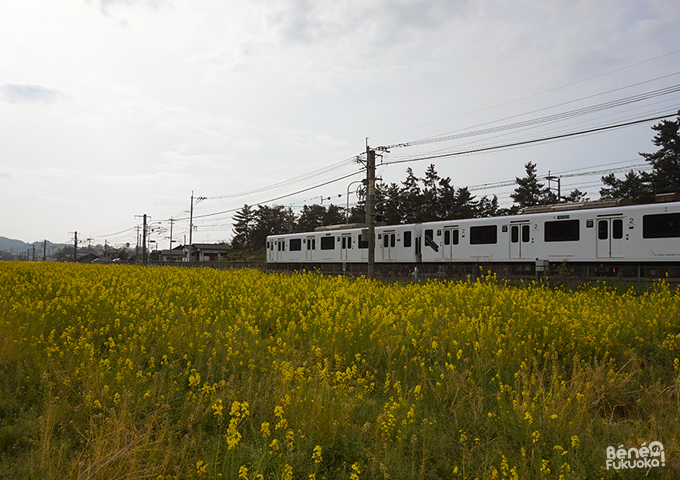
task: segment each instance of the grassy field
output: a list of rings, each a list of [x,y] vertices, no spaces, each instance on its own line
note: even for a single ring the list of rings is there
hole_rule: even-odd
[[[642,295],[616,293],[605,286],[564,292],[538,285],[510,287],[489,277],[463,283],[387,284],[364,279],[326,278],[313,274],[269,275],[249,270],[220,271],[205,269],[0,262],[0,479],[184,479],[422,479],[439,478],[500,479],[679,478],[680,463],[680,295],[662,285]],[[607,470],[607,449],[620,447],[647,453],[659,466]]]

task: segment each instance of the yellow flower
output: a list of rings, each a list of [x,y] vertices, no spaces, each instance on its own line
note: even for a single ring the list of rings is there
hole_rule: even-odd
[[[196,472],[198,476],[203,476],[207,474],[208,464],[203,461],[204,460],[199,460],[196,465]]]
[[[239,469],[239,473],[238,478],[241,479],[248,480],[248,468],[244,465],[242,465]]]
[[[218,399],[212,406],[213,411],[215,416],[222,416],[223,406],[222,400]]]
[[[313,450],[312,458],[317,465],[323,461],[322,456],[322,447],[318,445],[316,445]]]
[[[580,446],[580,441],[578,436],[577,435],[573,435],[571,438],[571,444],[574,449],[578,449]]]

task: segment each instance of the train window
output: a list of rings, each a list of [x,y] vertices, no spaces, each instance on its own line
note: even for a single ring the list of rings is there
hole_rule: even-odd
[[[434,233],[433,229],[426,229],[425,232],[424,244],[428,246],[437,252],[438,252],[439,248],[439,246],[434,242],[433,237],[433,233]]]
[[[346,237],[343,236],[342,239],[342,247],[340,248],[345,249],[347,248],[346,240]]]
[[[268,240],[266,243],[266,249],[269,249],[270,247],[270,243]]]
[[[623,236],[623,220],[621,219],[615,219],[612,223],[612,238],[615,239],[621,239]]]
[[[335,240],[333,236],[326,236],[328,237],[323,237],[321,238],[320,249],[323,250],[331,250],[335,249]]]
[[[470,227],[470,244],[497,244],[497,225],[489,225],[487,226],[476,226]]]
[[[411,231],[405,231],[404,234],[404,247],[408,248],[412,246],[412,235]]]
[[[390,237],[390,247],[394,248],[395,246],[396,238],[396,234],[391,234]]]
[[[446,245],[450,245],[451,241],[451,231],[449,230],[445,230],[444,233],[444,244]]]
[[[383,247],[385,247],[385,248],[389,246],[389,235],[385,234],[383,237]]]
[[[523,225],[522,228],[522,242],[526,243],[530,241],[530,229],[529,225]]]
[[[290,251],[301,251],[302,249],[302,239],[297,238],[299,239],[291,239],[290,242]]]
[[[352,247],[352,239],[349,235],[347,238],[347,248],[351,249]]]
[[[643,238],[675,238],[680,237],[680,213],[664,213],[666,214],[644,215],[643,218]]]
[[[315,250],[316,249],[315,244],[316,246],[315,241],[316,240],[315,237],[312,241],[312,250]]]
[[[358,249],[368,249],[368,239],[366,239],[364,240],[362,235],[360,233],[359,238]]]
[[[455,245],[458,245],[459,243],[459,230],[455,229],[457,230],[453,230],[453,242],[451,242]]]
[[[598,221],[598,239],[603,240],[607,239],[608,237],[608,221],[606,220],[602,220]]]
[[[545,222],[544,238],[545,242],[579,241],[580,237],[579,224],[579,219],[573,219],[575,220],[553,221]]]
[[[519,241],[519,227],[515,225],[511,227],[511,243],[518,243]]]

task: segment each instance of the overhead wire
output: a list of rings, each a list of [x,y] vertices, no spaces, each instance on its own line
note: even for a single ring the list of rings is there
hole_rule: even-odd
[[[653,116],[669,109],[659,110],[649,110],[650,106],[665,104],[672,101],[674,110],[680,103],[680,96],[677,98],[670,98],[648,104],[626,109],[622,111],[601,115],[594,119],[582,120],[575,122],[571,122],[566,126],[555,126],[551,128],[542,128],[541,131],[545,133],[556,132],[563,132],[565,128],[571,126],[584,125],[590,127],[603,126],[603,119],[615,117],[616,121],[622,122],[640,118],[640,115]],[[518,130],[501,133],[487,138],[470,140],[471,141],[456,144],[454,147],[448,147],[431,151],[429,153],[437,153],[453,151],[467,145],[488,145],[491,140],[509,136],[528,131],[536,130],[534,127],[526,127]],[[419,154],[398,155],[400,154],[391,154],[389,158],[395,160],[413,158]],[[644,112],[638,115],[621,115],[641,110],[645,108]],[[526,136],[520,136],[516,140],[531,138]]]
[[[583,83],[637,66],[675,54],[680,53],[680,48],[661,55],[657,56],[603,73],[574,82],[537,93],[529,95],[498,104],[462,114],[415,126],[371,136],[371,138],[375,138],[392,134],[424,127],[483,112],[522,101]]]
[[[491,122],[487,122],[467,128],[454,131],[447,134],[428,137],[418,140],[385,146],[376,147],[376,150],[386,150],[446,141],[491,133],[498,131],[517,128],[525,126],[551,122],[588,114],[606,109],[637,102],[663,95],[680,91],[680,84],[675,85],[615,100],[564,112],[506,125],[461,133],[472,128],[478,128],[482,126],[512,119],[574,103],[584,100],[626,89],[673,76],[680,75],[680,71],[675,73],[592,95],[523,113],[507,117]]]
[[[434,155],[426,155],[408,159],[384,162],[385,165],[443,158],[455,156],[459,156],[504,149],[511,147],[540,143],[552,140],[563,139],[615,129],[622,128],[638,124],[672,117],[676,113],[667,113],[667,114],[616,124],[604,126],[600,127],[544,137],[535,138],[527,140],[466,150],[456,151]]]

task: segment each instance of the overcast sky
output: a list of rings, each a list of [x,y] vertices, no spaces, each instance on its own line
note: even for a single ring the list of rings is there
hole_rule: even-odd
[[[191,193],[206,199],[196,203],[197,218],[194,242],[230,240],[231,209],[270,200],[341,177],[349,178],[272,202],[291,206],[295,211],[324,197],[344,206],[349,183],[363,177],[353,158],[365,150],[366,138],[371,146],[398,144],[445,134],[471,132],[478,134],[411,147],[391,148],[378,172],[385,182],[403,181],[408,166],[421,177],[430,162],[457,187],[506,181],[523,175],[526,161],[536,162],[540,174],[565,174],[641,164],[638,152],[653,152],[651,121],[592,135],[468,155],[389,164],[401,160],[534,139],[657,116],[680,109],[680,95],[671,88],[680,84],[680,7],[677,0],[347,0],[34,0],[27,2],[0,1],[0,236],[32,241],[72,242],[73,232],[96,243],[134,243],[140,214],[148,214],[155,226],[169,227],[168,219],[177,217],[172,234],[181,242],[187,232]],[[600,173],[589,176],[563,176],[563,191],[576,187],[598,199]],[[571,118],[484,133],[480,130],[572,111]],[[501,205],[509,206],[512,185],[474,189],[478,196],[497,194]],[[626,105],[577,116],[574,110],[623,99]],[[161,248],[168,246],[168,232],[154,236]],[[650,98],[631,103],[641,93]]]

